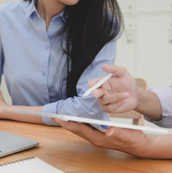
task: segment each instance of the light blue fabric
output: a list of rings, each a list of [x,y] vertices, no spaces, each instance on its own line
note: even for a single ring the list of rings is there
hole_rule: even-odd
[[[116,42],[114,41],[106,44],[96,57],[92,65],[87,68],[82,75],[79,80],[76,87],[77,89],[78,97],[70,98],[66,98],[65,89],[65,84],[63,84],[63,90],[60,89],[60,80],[63,72],[64,74],[66,56],[62,56],[62,52],[60,40],[55,34],[58,32],[63,25],[65,21],[63,17],[63,12],[52,19],[47,32],[46,30],[45,21],[41,18],[36,9],[34,2],[30,3],[21,1],[22,2],[13,2],[0,7],[0,75],[4,74],[8,90],[12,98],[13,105],[39,106],[43,106],[42,112],[62,114],[74,116],[105,120],[109,120],[108,115],[102,111],[96,98],[91,95],[83,98],[82,96],[88,88],[87,83],[92,79],[107,75],[102,69],[102,65],[107,64],[114,64],[114,60],[116,56]],[[47,125],[57,125],[51,121],[51,118],[42,118],[43,122]],[[62,94],[63,101],[59,99],[59,94]],[[53,86],[53,80],[55,77],[55,83]],[[50,92],[51,88],[55,89]]]

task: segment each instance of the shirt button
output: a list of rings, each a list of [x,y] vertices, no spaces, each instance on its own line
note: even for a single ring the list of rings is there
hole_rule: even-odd
[[[47,102],[48,102],[48,99],[44,98],[44,101]]]
[[[45,76],[45,72],[43,71],[42,70],[42,75]]]
[[[49,49],[49,45],[45,45],[45,49]]]

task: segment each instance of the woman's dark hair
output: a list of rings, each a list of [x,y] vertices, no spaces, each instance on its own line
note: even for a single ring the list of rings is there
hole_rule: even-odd
[[[66,77],[67,82],[67,86],[66,90],[67,94],[67,97],[72,97],[77,96],[76,85],[80,77],[86,68],[92,63],[96,56],[103,47],[107,43],[117,38],[122,31],[123,27],[123,18],[120,9],[118,5],[117,0],[80,0],[77,4],[73,6],[67,6],[64,10],[64,16],[66,21],[60,33],[63,41],[64,36],[66,41],[65,45],[64,52],[67,56],[67,79]],[[31,0],[23,0],[26,1],[33,1]]]

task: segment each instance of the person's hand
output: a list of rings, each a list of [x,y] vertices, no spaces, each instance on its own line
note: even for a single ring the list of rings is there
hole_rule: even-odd
[[[126,112],[132,110],[136,108],[138,104],[138,89],[137,84],[135,80],[124,67],[112,66],[105,65],[102,67],[104,71],[108,73],[112,73],[116,75],[103,84],[102,86],[93,92],[93,95],[98,98],[99,103],[103,111],[109,113],[121,113]],[[88,85],[91,89],[94,85],[98,82],[103,78],[98,78],[100,79],[96,79],[89,81]]]
[[[113,127],[108,128],[108,130],[104,133],[95,128],[90,125],[81,123],[81,124],[73,122],[68,122],[62,121],[58,119],[52,119],[53,122],[55,122],[62,127],[66,129],[83,138],[91,143],[96,147],[106,148],[108,149],[112,149],[124,152],[143,158],[149,158],[149,154],[151,149],[151,143],[152,145],[151,136],[145,135],[142,131],[134,130],[124,129]]]

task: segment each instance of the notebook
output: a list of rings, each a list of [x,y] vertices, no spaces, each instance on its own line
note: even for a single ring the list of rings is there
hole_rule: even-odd
[[[52,114],[48,113],[36,112],[30,111],[18,110],[14,110],[14,112],[16,112],[25,114],[29,114],[38,116],[42,116],[51,118],[55,118],[60,119],[64,121],[69,121],[80,122],[78,123],[82,122],[85,123],[101,125],[117,127],[130,129],[139,130],[154,132],[161,133],[166,133],[164,134],[168,133],[168,130],[166,129],[153,128],[149,127],[134,125],[120,123],[105,121],[95,119],[91,119],[79,117],[70,116],[66,115]]]
[[[33,158],[30,158],[19,160],[12,162],[6,164],[0,165],[0,173],[31,173],[65,173],[60,170],[48,164],[40,159],[36,157],[31,157]]]
[[[40,143],[39,142],[31,139],[26,138],[12,134],[0,131],[0,158],[17,152],[22,151],[36,146]]]

